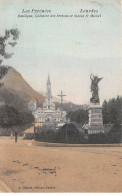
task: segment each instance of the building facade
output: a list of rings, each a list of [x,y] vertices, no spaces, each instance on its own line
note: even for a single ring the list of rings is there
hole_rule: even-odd
[[[46,91],[46,95],[45,100],[43,104],[43,107],[41,108],[39,107],[35,109],[33,106],[34,110],[32,112],[34,116],[35,120],[35,122],[42,123],[55,123],[66,122],[66,112],[61,110],[60,108],[56,109],[51,90],[51,84],[49,74],[48,77],[46,87],[47,87]],[[30,105],[32,104],[29,104],[29,107],[32,108]],[[35,103],[34,101],[33,104],[31,105],[35,105],[34,103]]]

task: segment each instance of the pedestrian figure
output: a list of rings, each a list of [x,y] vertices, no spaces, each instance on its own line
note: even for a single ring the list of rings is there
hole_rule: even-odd
[[[17,143],[18,136],[18,132],[16,130],[15,132],[15,143]]]
[[[84,131],[85,135],[88,135],[88,132],[89,126],[87,122],[86,121],[82,128],[83,130],[84,128]]]
[[[86,121],[82,128],[83,130],[84,128],[84,135],[85,133],[84,138],[85,140],[87,145],[87,141],[89,137],[88,136],[88,132],[89,126],[87,122]]]
[[[13,139],[13,132],[11,130],[11,139]]]

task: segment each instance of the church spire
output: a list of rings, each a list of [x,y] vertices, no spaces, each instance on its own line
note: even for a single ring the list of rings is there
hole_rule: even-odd
[[[47,86],[47,98],[50,99],[52,97],[51,92],[51,84],[49,75],[48,73]]]
[[[50,77],[48,73],[47,85],[50,85],[51,84],[50,79]]]

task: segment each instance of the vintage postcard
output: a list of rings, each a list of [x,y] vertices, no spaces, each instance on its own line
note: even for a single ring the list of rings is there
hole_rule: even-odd
[[[121,168],[122,154],[122,80],[121,57],[121,11],[120,0],[12,0],[0,0],[0,192],[11,193],[118,193],[122,192],[122,172]]]

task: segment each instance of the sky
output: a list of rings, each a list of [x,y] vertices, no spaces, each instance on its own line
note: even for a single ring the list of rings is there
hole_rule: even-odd
[[[92,73],[104,78],[99,82],[99,94],[101,102],[102,103],[104,99],[110,99],[118,95],[122,95],[122,79],[120,37],[121,30],[120,27],[120,8],[119,1],[115,0],[39,0],[0,0],[1,4],[0,11],[0,33],[3,34],[5,29],[9,29],[16,26],[20,31],[20,37],[15,48],[12,49],[8,48],[8,51],[13,51],[14,53],[13,57],[4,61],[5,64],[12,66],[21,73],[25,80],[37,91],[46,91],[46,85],[48,74],[49,72],[52,88],[52,94],[55,96],[60,93],[61,89],[67,96],[64,98],[68,101],[71,101],[77,104],[88,104],[91,97],[90,86],[90,74]],[[36,17],[32,12],[33,18],[22,17],[18,17],[18,15],[24,15],[28,13],[22,13],[23,8],[25,10],[30,10],[29,15],[31,15],[31,9],[40,10],[51,10],[51,15],[73,15],[73,17]],[[74,17],[74,15],[82,15],[81,10],[89,10],[91,9],[98,10],[98,15],[102,14],[101,17]]]

